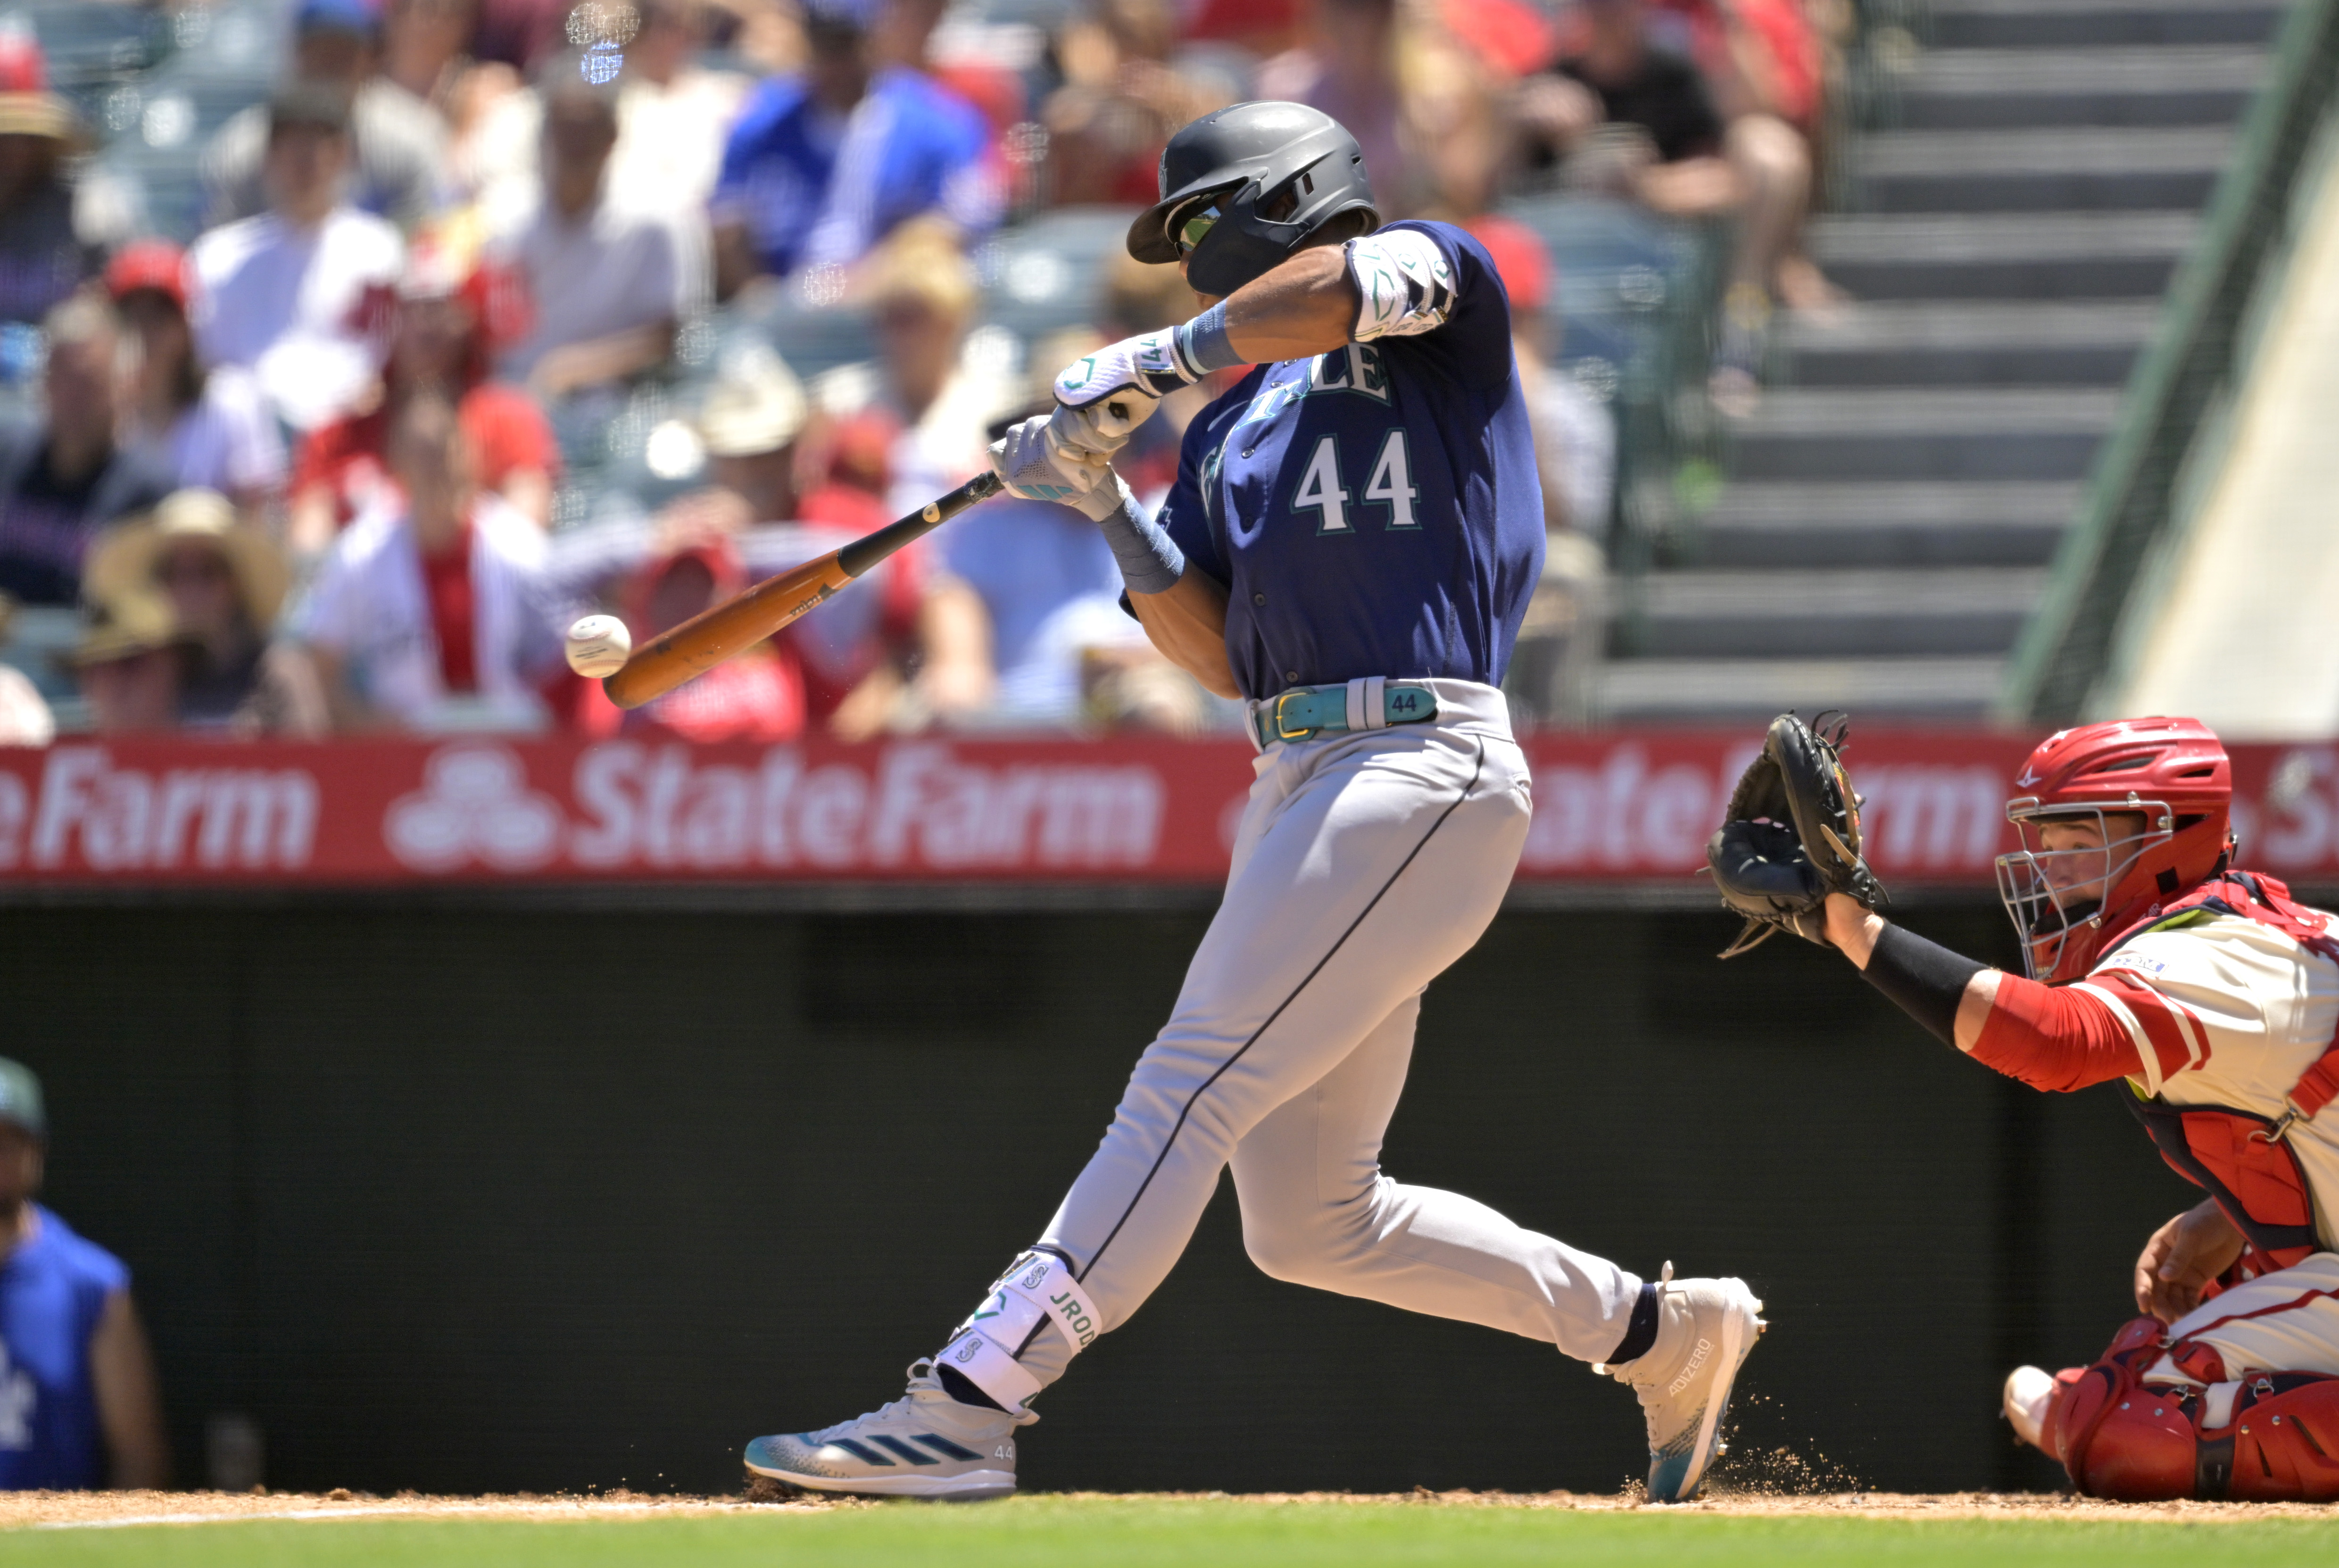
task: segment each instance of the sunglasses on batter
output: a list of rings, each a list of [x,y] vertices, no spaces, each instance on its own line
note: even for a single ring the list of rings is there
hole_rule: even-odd
[[[1219,221],[1221,215],[1217,204],[1211,203],[1190,211],[1176,222],[1170,237],[1181,256],[1190,254]]]

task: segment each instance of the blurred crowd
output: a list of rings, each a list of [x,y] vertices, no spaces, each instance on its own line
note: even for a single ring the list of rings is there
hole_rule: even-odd
[[[261,0],[257,16],[282,35],[281,74],[205,133],[200,232],[174,233],[111,176],[88,114],[50,85],[36,27],[0,13],[0,593],[22,627],[74,614],[71,637],[0,641],[0,744],[40,744],[61,730],[304,736],[404,730],[660,730],[700,739],[998,729],[1197,731],[1232,722],[1226,705],[1157,657],[1118,603],[1119,576],[1098,531],[1068,509],[1002,498],[903,552],[755,653],[642,710],[623,714],[564,667],[561,631],[590,607],[621,614],[639,643],[739,588],[878,526],[978,472],[995,433],[1045,402],[1052,371],[1098,342],[1183,320],[1195,307],[1172,268],[1144,267],[1107,246],[1056,291],[1095,298],[1024,340],[985,325],[987,256],[1051,214],[1150,202],[1165,138],[1194,115],[1249,97],[1295,98],[1342,119],[1362,143],[1385,217],[1440,216],[1479,233],[1505,278],[1538,439],[1552,559],[1522,647],[1525,707],[1561,719],[1598,634],[1602,553],[1616,513],[1620,439],[1606,388],[1564,368],[1558,273],[1542,234],[1505,210],[1522,192],[1574,192],[1683,222],[1710,221],[1726,256],[1705,382],[1725,412],[1750,408],[1771,313],[1830,309],[1836,296],[1801,245],[1834,56],[1852,22],[1850,0]],[[867,321],[873,353],[805,371],[756,322],[830,310]],[[1182,428],[1220,385],[1176,397],[1122,464],[1149,504],[1167,490]],[[662,391],[634,464],[604,460],[648,388]]]

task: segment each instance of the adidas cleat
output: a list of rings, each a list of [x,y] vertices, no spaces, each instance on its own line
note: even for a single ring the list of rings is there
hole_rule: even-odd
[[[912,1364],[905,1395],[855,1419],[814,1432],[759,1437],[747,1444],[743,1458],[748,1472],[804,1489],[864,1495],[976,1500],[1006,1496],[1015,1491],[1015,1427],[1038,1419],[958,1403],[943,1390],[927,1360]]]
[[[1719,1437],[1735,1376],[1767,1324],[1758,1316],[1763,1306],[1739,1278],[1673,1281],[1669,1263],[1659,1279],[1659,1331],[1650,1352],[1623,1366],[1601,1368],[1633,1388],[1646,1417],[1650,1455],[1647,1496],[1649,1503],[1681,1503],[1695,1495],[1713,1458],[1726,1450]]]

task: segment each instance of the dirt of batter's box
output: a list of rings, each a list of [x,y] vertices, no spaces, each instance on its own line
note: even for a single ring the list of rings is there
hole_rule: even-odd
[[[340,1490],[323,1494],[249,1494],[135,1492],[0,1494],[0,1528],[113,1526],[241,1520],[330,1520],[409,1517],[592,1522],[713,1514],[818,1512],[884,1506],[867,1500],[785,1493],[775,1488],[733,1496],[692,1496],[618,1491],[549,1495],[429,1496],[412,1494],[376,1496]],[[1390,1506],[1645,1513],[1653,1515],[1821,1516],[1890,1519],[2041,1518],[2199,1524],[2294,1516],[2329,1520],[2329,1507],[2301,1504],[2169,1503],[2126,1504],[2052,1494],[1964,1493],[1916,1494],[1854,1491],[1792,1496],[1718,1490],[1692,1504],[1652,1508],[1634,1492],[1608,1494],[1559,1492],[1542,1494],[1459,1491],[1373,1494],[1316,1492],[1241,1494],[1195,1493],[1040,1494],[1078,1501],[1201,1501],[1266,1507],[1339,1504]]]

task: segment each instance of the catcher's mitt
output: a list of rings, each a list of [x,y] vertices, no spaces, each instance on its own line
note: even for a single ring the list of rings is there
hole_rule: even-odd
[[[1789,712],[1772,723],[1762,753],[1742,773],[1707,852],[1709,867],[1726,907],[1747,917],[1746,926],[1721,957],[1735,957],[1783,928],[1816,943],[1825,944],[1825,897],[1841,892],[1872,910],[1887,896],[1862,857],[1859,804],[1839,757],[1848,736],[1848,721],[1840,718],[1831,732],[1823,713],[1816,728]]]

